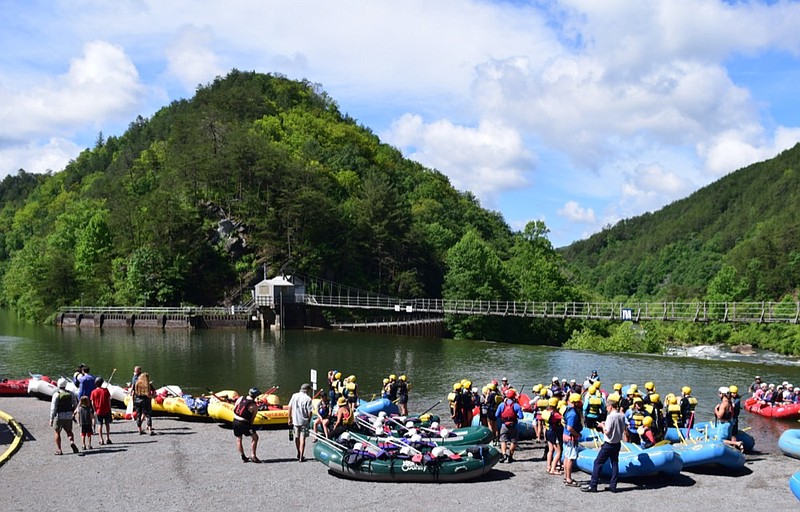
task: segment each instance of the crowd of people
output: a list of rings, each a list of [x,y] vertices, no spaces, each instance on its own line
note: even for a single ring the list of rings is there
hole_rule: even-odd
[[[73,430],[73,422],[79,426],[83,451],[93,449],[93,436],[98,435],[100,446],[113,444],[111,437],[112,410],[110,391],[102,385],[106,382],[102,377],[92,375],[90,367],[81,363],[73,374],[72,383],[76,392],[68,389],[68,378],[61,377],[57,382],[57,388],[51,399],[50,416],[50,425],[54,428],[55,434],[56,455],[62,455],[62,431],[66,434],[73,452],[79,453]],[[134,407],[137,414],[137,424],[140,434],[144,434],[141,423],[145,422],[150,434],[154,435],[152,428],[151,398],[156,395],[149,378],[149,374],[141,372],[141,368],[137,366],[134,371],[130,387]]]
[[[793,384],[785,381],[780,384],[762,382],[761,376],[755,376],[754,381],[749,388],[749,393],[761,403],[765,405],[769,405],[795,403],[800,403],[800,390],[796,390]]]

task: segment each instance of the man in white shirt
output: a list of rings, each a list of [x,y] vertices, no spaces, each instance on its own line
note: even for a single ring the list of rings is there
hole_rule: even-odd
[[[297,451],[297,459],[301,462],[305,462],[304,451],[312,414],[312,399],[310,395],[312,388],[310,384],[306,383],[301,386],[300,391],[292,395],[288,405],[289,422],[289,426],[293,429],[294,439]]]
[[[626,429],[625,416],[619,411],[619,395],[613,394],[607,398],[607,408],[608,414],[605,421],[598,423],[598,427],[604,428],[604,441],[594,462],[592,476],[589,484],[580,490],[587,492],[596,492],[601,470],[607,459],[611,461],[611,478],[607,490],[611,492],[617,492],[617,485],[619,462],[619,455],[624,434]]]

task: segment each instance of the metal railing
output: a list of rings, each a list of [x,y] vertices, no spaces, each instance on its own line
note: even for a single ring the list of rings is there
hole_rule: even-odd
[[[297,295],[292,302],[283,298],[267,296],[256,297],[251,306],[218,307],[61,307],[60,312],[73,314],[176,315],[192,316],[197,315],[234,316],[250,314],[255,306],[274,307],[293,302],[315,307],[384,310],[406,313],[505,316],[536,318],[646,321],[650,320],[671,321],[771,323],[786,323],[797,324],[800,319],[800,303],[774,302],[550,302],[424,299],[402,299],[379,295],[360,294],[354,295],[327,295],[311,294]]]

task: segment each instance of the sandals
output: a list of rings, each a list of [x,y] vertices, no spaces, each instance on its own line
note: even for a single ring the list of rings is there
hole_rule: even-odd
[[[57,456],[59,456],[63,454],[63,452],[59,450],[60,451],[56,451],[54,454]]]
[[[566,486],[575,487],[579,487],[580,485],[577,481],[573,480],[567,481],[565,478],[564,483]]]
[[[254,463],[261,463],[262,461],[256,457],[254,456],[255,457],[251,457],[249,460]]]

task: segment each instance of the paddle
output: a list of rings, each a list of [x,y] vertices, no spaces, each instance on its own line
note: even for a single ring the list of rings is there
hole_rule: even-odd
[[[428,408],[418,415],[420,416],[420,417],[425,414],[432,410],[432,409],[438,405],[442,402],[442,399],[440,399]]]
[[[114,375],[117,370],[116,368],[113,368],[113,370],[107,381],[110,385],[112,379]]]
[[[228,402],[227,398],[225,397],[221,397],[214,393],[210,388],[206,387],[207,392],[209,393],[220,402]]]

